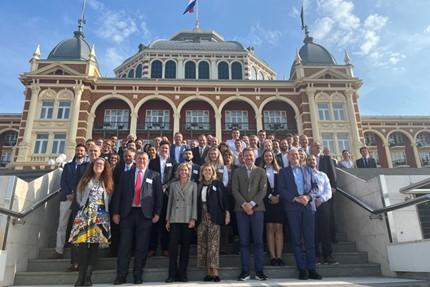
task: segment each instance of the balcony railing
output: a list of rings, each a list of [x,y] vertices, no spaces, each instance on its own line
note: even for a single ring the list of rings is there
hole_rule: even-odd
[[[398,167],[402,166],[404,167],[408,166],[408,164],[406,160],[394,160],[392,161],[393,167]]]
[[[276,132],[293,133],[297,133],[297,130],[295,129],[289,129],[287,123],[264,123],[264,129],[267,131],[272,132]]]
[[[208,122],[186,122],[185,125],[185,129],[191,131],[209,131],[210,129],[210,123]]]
[[[0,145],[5,146],[15,146],[17,142],[17,140],[6,140],[0,143],[2,144]]]
[[[100,131],[110,130],[117,131],[127,131],[129,128],[129,122],[103,122],[103,123],[95,128],[95,130]]]
[[[241,131],[245,131],[250,130],[251,126],[248,122],[225,122],[224,128],[225,127],[226,131],[227,130],[237,129]]]
[[[138,124],[138,130],[145,131],[168,131],[171,129],[170,126],[170,122],[153,122],[147,121],[141,124]]]

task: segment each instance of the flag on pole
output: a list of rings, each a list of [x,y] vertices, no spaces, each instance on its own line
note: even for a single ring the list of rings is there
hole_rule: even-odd
[[[302,3],[300,18],[301,16],[301,20],[302,30],[306,29],[305,28],[304,17],[304,12],[303,5]]]
[[[196,1],[198,0],[189,0],[189,1],[186,7],[184,13],[183,11],[183,15],[187,13],[192,13],[194,12],[194,8],[196,4]]]

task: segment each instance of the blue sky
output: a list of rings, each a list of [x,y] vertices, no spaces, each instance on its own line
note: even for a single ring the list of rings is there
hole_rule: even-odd
[[[360,108],[363,115],[429,115],[430,99],[430,55],[430,19],[428,15],[430,0],[401,1],[387,0],[305,0],[305,17],[315,41],[329,49],[339,63],[343,63],[345,48],[349,53],[355,68],[355,75],[364,81],[360,91]],[[59,41],[71,36],[77,26],[82,0],[18,0],[14,1],[0,1],[0,34],[3,38],[0,45],[0,102],[0,112],[22,112],[24,88],[18,79],[19,74],[29,70],[29,60],[38,43],[41,47],[42,58],[46,58],[50,51]],[[201,29],[218,31],[226,40],[238,40],[246,46],[254,46],[257,54],[276,70],[279,79],[287,78],[297,48],[301,47],[303,38],[299,16],[301,0],[200,0]],[[87,40],[96,46],[97,56],[103,75],[112,76],[113,70],[121,61],[137,52],[138,43],[148,44],[155,39],[169,38],[179,30],[190,29],[194,26],[194,15],[181,15],[188,0],[88,0],[86,16],[87,22],[84,30]]]

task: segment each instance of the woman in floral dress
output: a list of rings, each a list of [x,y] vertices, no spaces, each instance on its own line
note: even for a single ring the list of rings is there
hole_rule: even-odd
[[[113,191],[113,187],[112,170],[108,161],[102,158],[98,158],[90,164],[78,185],[76,195],[76,199],[80,208],[73,222],[73,225],[69,241],[73,244],[77,246],[78,253],[79,275],[78,279],[74,286],[92,286],[91,277],[97,258],[98,248],[108,247],[111,234],[110,227],[110,220],[108,207],[110,197]]]

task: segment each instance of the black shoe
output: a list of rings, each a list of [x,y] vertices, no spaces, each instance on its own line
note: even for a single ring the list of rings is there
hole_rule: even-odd
[[[324,259],[322,257],[318,256],[316,258],[316,264],[319,265],[324,263]]]
[[[263,281],[267,280],[268,278],[261,270],[260,272],[256,272],[255,277],[256,280]]]
[[[273,266],[277,266],[278,264],[277,258],[272,258],[270,261],[270,265]]]
[[[93,266],[89,265],[87,268],[87,270],[85,276],[84,286],[92,286],[92,281],[91,279],[93,270]]]
[[[277,259],[278,266],[285,266],[285,262],[280,258]]]
[[[314,270],[309,270],[309,274],[308,278],[316,280],[321,280],[322,278],[323,277]]]
[[[213,282],[220,282],[221,280],[219,276],[214,276],[213,278]]]
[[[307,272],[304,270],[299,270],[299,274],[298,279],[301,280],[307,280],[308,278]]]
[[[214,277],[210,276],[211,275],[206,275],[203,279],[203,281],[208,282],[209,282],[213,281]]]
[[[142,284],[143,283],[143,279],[142,281],[141,276],[135,276],[134,279],[133,283],[136,284]]]
[[[176,281],[175,278],[171,277],[168,277],[165,281],[165,283],[172,283]]]
[[[334,265],[336,265],[340,263],[336,261],[332,256],[328,256],[324,261],[325,261],[325,264]]]
[[[114,285],[118,285],[125,284],[126,282],[126,277],[122,276],[117,276],[114,281],[113,283]]]
[[[81,268],[81,270],[79,270],[79,273],[78,278],[74,285],[75,286],[85,286],[84,283],[85,285],[86,275],[86,268]]]
[[[180,277],[181,278],[177,281],[184,282],[188,282],[188,280],[187,276],[184,276]]]
[[[250,279],[250,274],[248,272],[244,272],[242,271],[238,278],[238,281],[245,281]]]

